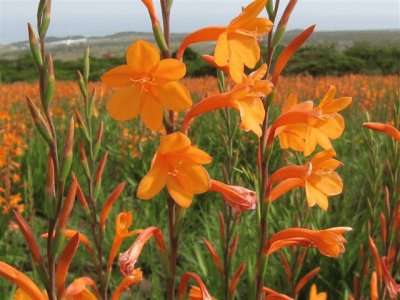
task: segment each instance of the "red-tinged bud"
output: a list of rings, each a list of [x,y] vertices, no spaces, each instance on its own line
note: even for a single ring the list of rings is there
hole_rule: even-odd
[[[52,57],[51,55],[47,55],[46,60],[46,71],[44,89],[44,107],[47,109],[54,95],[55,78],[54,73],[54,69]]]
[[[359,276],[355,275],[354,274],[353,281],[353,285],[354,297],[355,299],[359,299],[360,295],[360,280]]]
[[[219,228],[221,240],[224,240],[225,234],[225,223],[224,218],[221,211],[219,211]]]
[[[363,280],[367,278],[369,272],[370,262],[369,260],[366,260],[364,263],[361,273],[361,277],[360,275],[361,280]]]
[[[28,29],[29,39],[29,43],[32,55],[37,66],[40,68],[43,66],[43,58],[42,58],[39,46],[38,41],[34,32],[34,30],[32,24],[28,23]]]
[[[306,248],[302,250],[297,260],[296,264],[296,268],[300,268],[302,266],[308,251],[308,249]]]
[[[398,295],[400,292],[400,284],[397,284],[395,280],[392,276],[388,269],[387,263],[387,259],[386,257],[382,257],[381,262],[382,264],[383,278],[385,285],[385,287],[390,299],[398,299]]]
[[[108,153],[107,151],[101,158],[98,166],[95,178],[94,198],[96,200],[98,197],[100,191],[102,179],[103,172],[107,161]]]
[[[71,117],[69,124],[67,133],[64,145],[63,156],[63,158],[61,166],[61,181],[65,182],[68,176],[72,163],[73,156],[74,134],[74,130],[75,126],[74,119]]]
[[[150,238],[154,237],[157,247],[158,252],[164,257],[160,258],[164,261],[164,258],[168,256],[165,242],[163,236],[162,231],[156,227],[152,226],[143,230],[141,234],[137,237],[135,241],[129,249],[125,253],[120,253],[118,261],[121,273],[125,276],[127,276],[133,272],[135,268],[135,265],[141,253],[143,248]]]
[[[89,103],[88,112],[89,116],[91,116],[94,112],[94,106],[96,99],[96,88],[94,85],[92,92],[92,97],[91,95],[88,105]]]
[[[381,280],[382,278],[382,268],[380,260],[380,256],[377,249],[375,244],[372,238],[370,236],[369,238],[369,246],[372,253],[375,266],[375,269],[377,273],[378,279]]]
[[[99,226],[102,228],[105,226],[105,223],[114,202],[118,199],[125,187],[125,181],[117,186],[108,198],[103,206],[102,210],[101,210]]]
[[[296,298],[299,294],[301,290],[320,270],[320,267],[317,267],[308,273],[303,277],[302,278],[297,284],[294,291],[295,296]]]
[[[56,274],[56,281],[57,293],[58,299],[62,299],[64,295],[65,289],[65,283],[71,261],[75,254],[79,244],[79,233],[77,232],[72,239],[69,240],[62,253],[57,267]]]
[[[386,245],[387,241],[387,224],[385,216],[383,212],[381,212],[380,215],[380,219],[381,233],[381,237],[384,245]]]
[[[280,258],[285,270],[286,275],[289,282],[291,282],[292,278],[292,274],[290,266],[285,254],[282,252],[280,252]]]
[[[386,185],[384,191],[385,195],[384,196],[384,200],[386,207],[388,215],[392,214],[391,213],[390,195],[390,194],[389,190],[387,186]]]
[[[190,291],[189,299],[191,299],[213,300],[213,298],[209,293],[205,285],[201,279],[197,274],[193,273],[186,273],[182,275],[177,295],[177,299],[180,300],[185,300],[188,287],[188,283],[189,279],[193,279],[197,283],[198,287],[192,288]],[[196,299],[192,294],[192,293],[196,295]],[[200,291],[200,293],[197,292]]]
[[[213,259],[214,263],[217,268],[219,272],[223,273],[223,266],[221,261],[216,251],[210,242],[206,239],[205,238],[204,242]]]
[[[89,208],[87,202],[86,198],[81,187],[79,183],[77,181],[77,190],[76,192],[78,200],[81,204],[84,209],[87,210]]]
[[[247,264],[243,262],[237,269],[234,274],[231,280],[230,287],[229,286],[229,291],[230,295],[234,295],[234,294],[236,290],[237,285],[245,269],[246,265]]]
[[[239,237],[238,233],[235,233],[235,234],[234,238],[229,247],[228,255],[229,257],[233,257],[237,249],[238,245]]]
[[[43,267],[43,261],[38,244],[29,225],[28,225],[24,219],[17,211],[13,210],[14,216],[19,228],[25,239],[27,243],[32,256],[32,258],[35,264],[40,267]]]
[[[76,72],[79,85],[79,87],[84,98],[87,99],[88,95],[87,97],[87,88],[83,77],[80,71],[79,70]]]
[[[78,142],[79,151],[80,155],[80,160],[86,177],[88,178],[92,177],[91,176],[89,168],[89,164],[88,163],[86,154],[83,143],[81,139],[79,139]]]
[[[94,150],[93,157],[94,155],[94,159],[96,159],[99,153],[102,141],[104,129],[104,121],[100,122],[99,129],[98,127],[96,138]]]
[[[27,103],[34,122],[37,129],[40,134],[45,141],[50,145],[52,142],[52,136],[51,134],[48,126],[42,117],[37,107],[29,96],[26,96]]]
[[[370,283],[370,292],[371,300],[377,300],[379,299],[378,286],[377,275],[375,271],[374,271],[371,276]]]
[[[66,197],[58,219],[58,231],[63,232],[64,232],[67,226],[67,222],[71,213],[74,204],[77,188],[78,183],[77,179],[73,174],[71,184]]]
[[[164,52],[168,51],[168,47],[162,30],[158,19],[154,5],[152,0],[142,0],[143,3],[146,7],[149,13],[152,25],[153,33],[155,39],[161,51]]]

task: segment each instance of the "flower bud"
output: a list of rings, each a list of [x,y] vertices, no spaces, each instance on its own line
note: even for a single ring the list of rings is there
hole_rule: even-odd
[[[34,32],[33,26],[29,23],[28,23],[29,43],[32,55],[37,66],[40,68],[43,66],[43,61],[40,50],[39,46],[38,41]]]

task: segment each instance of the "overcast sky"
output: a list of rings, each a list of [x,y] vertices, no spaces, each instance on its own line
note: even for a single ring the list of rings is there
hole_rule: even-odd
[[[140,0],[53,0],[52,21],[48,35],[53,36],[83,35],[88,36],[110,34],[123,31],[151,31],[147,12]],[[389,29],[400,28],[400,9],[399,0],[299,0],[288,27],[294,29],[305,28],[311,24],[317,24],[317,30],[378,29]],[[251,0],[174,0],[171,17],[172,21],[171,27],[173,32],[189,32],[205,26],[216,25],[224,25],[241,11],[241,7],[248,4]],[[26,39],[26,22],[35,22],[35,17],[38,0],[0,0],[0,43],[7,43]],[[282,0],[281,3],[285,5],[289,0]],[[158,4],[158,0],[153,1]]]

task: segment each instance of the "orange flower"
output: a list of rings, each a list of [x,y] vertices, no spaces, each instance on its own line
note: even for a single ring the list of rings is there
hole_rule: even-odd
[[[317,287],[314,283],[311,287],[309,296],[309,300],[326,300],[327,298],[327,293],[325,292],[318,293],[317,291]]]
[[[93,255],[94,253],[94,251],[90,241],[89,240],[85,235],[75,230],[67,229],[66,229],[64,233],[64,236],[66,240],[68,240],[72,239],[77,233],[78,235],[79,242],[85,245],[89,253],[89,254]],[[48,238],[48,233],[45,233],[40,236],[40,237],[46,239]],[[53,231],[53,239],[55,235],[55,234]]]
[[[382,257],[381,261],[382,263],[382,267],[384,283],[385,283],[386,290],[391,300],[392,299],[398,299],[397,297],[400,292],[400,284],[397,284],[395,280],[392,276],[388,269],[387,263],[387,259],[386,257]]]
[[[367,122],[363,123],[363,126],[369,129],[371,129],[377,131],[382,132],[393,138],[398,141],[400,141],[400,131],[395,128],[389,124],[372,122]]]
[[[240,212],[248,210],[253,210],[256,208],[257,198],[256,193],[253,191],[240,186],[235,186],[227,185],[221,182],[211,179],[211,184],[210,191],[220,193],[223,197],[224,201],[236,211]]]
[[[46,300],[47,298],[33,281],[21,272],[9,265],[3,262],[0,262],[0,275],[11,281],[17,285],[18,285],[21,290],[19,299],[26,299],[27,296],[32,299],[39,300]]]
[[[168,59],[160,60],[160,54],[158,49],[150,43],[142,40],[138,40],[129,47],[126,57],[127,64],[116,67],[107,72],[102,76],[101,80],[110,86],[118,88],[117,92],[112,96],[108,104],[108,110],[112,117],[118,120],[128,120],[134,118],[138,113],[146,126],[153,130],[159,130],[162,124],[163,112],[163,108],[178,111],[189,108],[192,103],[189,93],[185,87],[176,81],[185,76],[186,70],[185,64],[175,59]]]
[[[63,300],[95,300],[99,299],[86,287],[89,286],[93,287],[93,288],[97,295],[98,293],[97,288],[95,283],[91,278],[87,277],[82,277],[75,279],[68,287],[65,292],[65,294]]]
[[[111,269],[113,262],[125,238],[133,236],[142,232],[142,230],[137,230],[129,231],[129,227],[131,226],[133,217],[133,212],[122,212],[117,215],[115,226],[115,233],[107,263],[107,272]]]
[[[260,137],[262,133],[261,126],[264,120],[265,112],[261,98],[264,97],[270,93],[272,89],[272,84],[266,80],[262,80],[267,71],[267,67],[265,64],[245,78],[242,84],[237,85],[229,92],[210,97],[203,100],[197,104],[190,110],[188,112],[183,122],[181,131],[185,132],[191,119],[203,113],[225,107],[233,108],[239,110],[241,121],[240,127],[246,131],[253,131],[256,135]]]
[[[326,256],[333,257],[337,257],[345,251],[344,244],[346,241],[342,234],[353,229],[349,227],[336,227],[324,230],[312,230],[301,228],[291,228],[280,231],[271,236],[264,249],[264,254],[269,255],[277,251],[283,247],[301,245],[299,246],[304,246],[317,248],[320,253]]]
[[[133,272],[129,275],[124,277],[112,295],[111,300],[116,300],[120,299],[121,294],[129,287],[138,283],[142,281],[143,277],[143,274],[140,268],[138,268],[133,270]]]
[[[195,280],[198,285],[198,287],[191,287],[189,294],[189,300],[212,300],[216,299],[212,297],[209,293],[205,285],[202,280],[197,274],[190,272],[189,272],[182,275],[177,295],[177,300],[182,300],[186,299],[186,294],[188,286],[188,283],[189,279]]]
[[[289,96],[288,102],[285,105],[281,115],[271,126],[269,130],[269,134],[267,143],[272,144],[274,135],[282,136],[281,141],[281,146],[285,149],[290,148],[303,151],[304,155],[308,156],[314,151],[317,144],[326,149],[333,149],[332,145],[330,141],[338,138],[342,135],[345,126],[343,117],[337,113],[347,107],[352,101],[351,97],[344,97],[335,99],[336,89],[334,86],[330,86],[328,91],[317,107],[313,108],[312,102],[309,101],[297,104],[297,98],[293,95]]]
[[[233,80],[237,83],[241,83],[243,79],[242,75],[244,70],[245,65],[250,68],[254,68],[260,57],[260,48],[258,42],[262,36],[269,32],[272,28],[273,24],[268,20],[264,18],[256,18],[266,6],[267,0],[256,0],[243,9],[242,13],[230,22],[228,26],[224,27],[209,27],[201,29],[187,36],[182,42],[177,54],[177,58],[182,58],[185,50],[191,44],[207,41],[216,40],[217,42],[214,54],[216,64],[219,66],[229,65],[230,73]]]
[[[343,183],[339,175],[334,170],[343,164],[339,161],[332,158],[336,155],[334,149],[329,149],[316,154],[312,158],[309,162],[302,166],[288,166],[280,169],[271,175],[268,183],[267,192],[269,201],[273,201],[288,191],[294,188],[305,186],[306,190],[306,196],[309,208],[316,204],[324,210],[328,210],[328,200],[327,196],[333,196],[341,193],[343,188]],[[276,187],[270,190],[271,186],[278,181],[282,181]]]
[[[161,255],[165,256],[166,260],[167,254],[166,245],[163,236],[162,231],[156,227],[152,226],[143,230],[129,249],[123,253],[120,253],[118,261],[121,273],[125,276],[128,276],[133,273],[135,269],[135,265],[141,253],[143,248],[150,238],[154,237],[158,250]]]
[[[294,300],[294,298],[288,296],[280,293],[272,289],[265,287],[263,287],[263,290],[265,294],[264,300]]]
[[[138,189],[137,196],[142,199],[150,199],[160,192],[162,188],[167,187],[169,193],[176,203],[182,207],[186,208],[190,206],[194,194],[199,194],[208,191],[210,184],[209,176],[206,170],[202,165],[210,163],[212,159],[207,153],[191,145],[191,142],[187,136],[179,132],[174,133],[161,138],[160,145],[153,159],[149,173],[140,181]]]

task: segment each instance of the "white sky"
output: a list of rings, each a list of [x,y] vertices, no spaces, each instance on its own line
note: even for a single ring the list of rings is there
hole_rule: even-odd
[[[53,0],[52,11],[52,21],[48,35],[53,36],[83,35],[88,36],[110,34],[123,31],[151,31],[148,14],[140,0]],[[289,23],[289,28],[305,28],[312,24],[317,24],[317,30],[379,29],[389,29],[400,28],[400,0],[299,0],[296,8]],[[241,7],[248,4],[251,0],[175,0],[172,10],[171,26],[173,32],[189,32],[205,26],[224,25],[241,11]],[[35,22],[36,9],[38,0],[0,0],[0,43],[7,43],[26,39],[26,22]],[[281,11],[289,0],[281,0]],[[155,4],[159,4],[159,0],[154,0]]]

